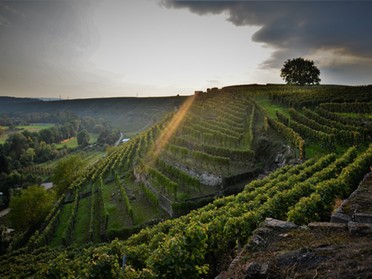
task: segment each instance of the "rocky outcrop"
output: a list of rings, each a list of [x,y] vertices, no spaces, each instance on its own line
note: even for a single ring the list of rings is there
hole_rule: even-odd
[[[363,179],[356,190],[352,193],[348,199],[344,200],[340,206],[335,211],[331,217],[331,223],[337,224],[344,223],[350,233],[354,235],[361,235],[372,234],[372,216],[371,212],[372,208],[372,186],[372,172],[369,172]]]

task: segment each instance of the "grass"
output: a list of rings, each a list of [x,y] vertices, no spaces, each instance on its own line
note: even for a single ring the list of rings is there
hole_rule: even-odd
[[[76,137],[73,137],[66,139],[55,145],[59,149],[65,147],[70,148],[68,149],[73,149],[78,147],[77,139]]]
[[[55,126],[55,124],[51,123],[47,123],[43,124],[38,124],[32,125],[34,124],[27,125],[17,126],[15,127],[22,130],[26,130],[30,132],[38,132],[45,129],[48,129]]]
[[[62,245],[62,235],[66,228],[66,224],[70,216],[72,207],[72,203],[68,203],[70,204],[65,204],[62,209],[62,211],[60,215],[60,220],[50,244],[50,246],[55,247],[61,245]]]
[[[70,148],[68,149],[73,149],[78,147],[77,137],[72,137],[68,139],[66,139],[55,145],[59,149],[65,147]],[[90,139],[89,143],[92,144],[96,143],[99,135],[95,133],[89,133]]]
[[[130,222],[124,222],[126,221],[122,213],[125,211],[124,205],[119,199],[120,194],[114,182],[106,184],[102,187],[102,192],[104,203],[108,213],[109,217],[108,223],[107,230],[118,230],[122,228],[130,226]],[[127,216],[129,221],[129,216]]]
[[[288,112],[288,108],[277,103],[273,103],[269,98],[268,96],[257,96],[256,98],[255,96],[255,101],[264,109],[265,109],[269,116],[275,119],[277,118],[276,115],[276,111],[278,111],[287,116],[289,116]]]
[[[134,195],[136,198],[131,200],[131,204],[133,209],[134,217],[134,225],[139,225],[149,220],[156,219],[163,219],[167,218],[167,214],[158,206],[154,206],[147,200],[145,195],[142,191],[140,185],[136,183],[129,179],[125,179],[125,183],[128,195],[130,197]]]
[[[76,220],[75,227],[73,231],[72,236],[73,242],[78,244],[82,244],[89,241],[89,234],[87,233],[89,230],[90,221],[91,201],[91,196],[88,197],[80,199],[79,204]]]

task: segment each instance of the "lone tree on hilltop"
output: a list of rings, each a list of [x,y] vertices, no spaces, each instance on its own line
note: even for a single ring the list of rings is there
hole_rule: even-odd
[[[309,60],[305,60],[304,58],[300,57],[293,59],[289,59],[284,63],[280,76],[285,80],[287,84],[304,86],[305,85],[309,85],[318,84],[321,80],[319,77],[320,73],[319,69],[315,66],[313,61]]]

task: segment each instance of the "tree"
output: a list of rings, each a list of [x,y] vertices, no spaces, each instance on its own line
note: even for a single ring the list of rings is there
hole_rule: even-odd
[[[39,224],[46,216],[53,205],[55,200],[55,195],[53,190],[46,190],[43,186],[34,185],[36,186],[31,186],[23,190],[17,195],[12,196],[10,202],[10,217],[12,224],[15,229],[21,230],[25,230],[30,227]]]
[[[85,164],[80,155],[72,155],[60,161],[56,166],[54,172],[52,176],[52,181],[55,185],[55,187],[58,196],[62,194],[66,191],[73,181],[81,171]]]
[[[321,80],[319,77],[320,73],[319,69],[315,66],[313,61],[309,60],[304,60],[306,59],[300,57],[293,59],[289,59],[284,63],[280,76],[285,80],[287,84],[298,85],[302,86],[307,85],[319,84]]]
[[[84,130],[80,131],[77,136],[77,140],[78,144],[80,147],[84,147],[88,145],[89,143],[90,138],[89,134],[85,128]]]

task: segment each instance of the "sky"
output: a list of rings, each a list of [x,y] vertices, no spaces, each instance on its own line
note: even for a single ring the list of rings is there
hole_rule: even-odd
[[[280,68],[287,59],[302,57],[313,60],[321,72],[321,84],[338,84],[357,85],[372,84],[372,1],[311,1],[307,0],[287,1],[207,1],[139,0],[0,0],[0,96],[64,98],[64,99],[119,96],[130,97],[189,95],[198,90],[235,84],[266,83],[284,83],[280,77]]]

